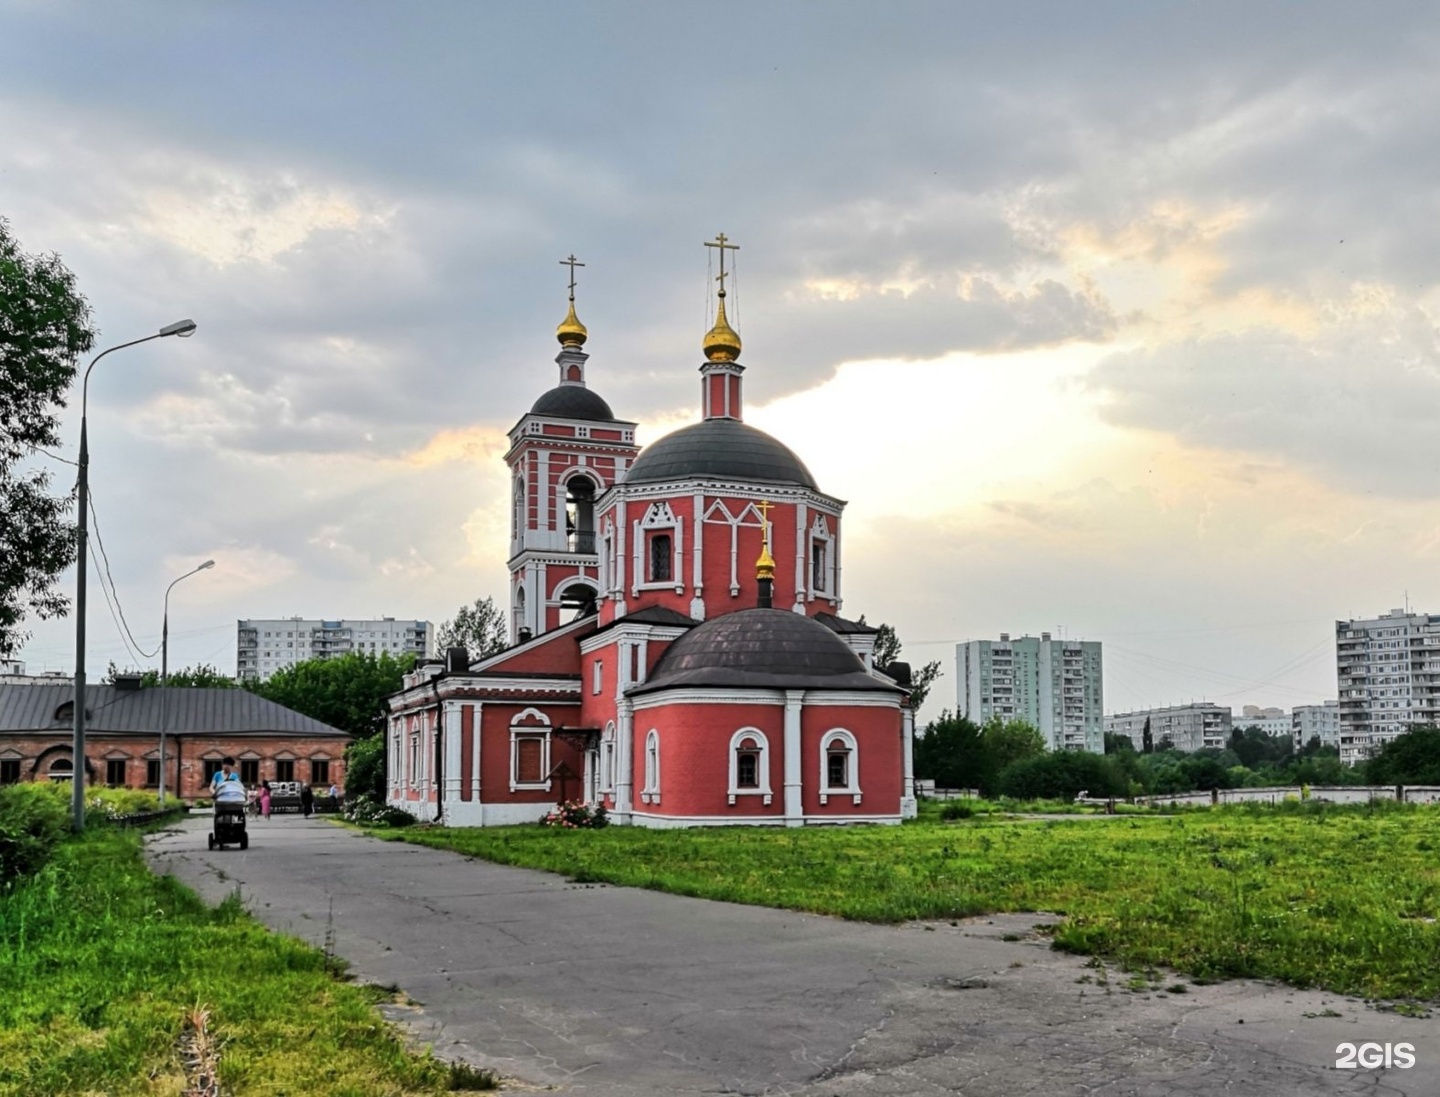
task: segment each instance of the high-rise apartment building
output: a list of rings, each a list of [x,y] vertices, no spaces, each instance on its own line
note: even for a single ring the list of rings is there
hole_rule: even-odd
[[[1262,707],[1248,704],[1243,706],[1240,714],[1232,716],[1232,726],[1237,729],[1244,729],[1254,727],[1271,736],[1288,736],[1292,734],[1292,717],[1279,707]]]
[[[1233,733],[1230,708],[1206,702],[1189,704],[1140,710],[1105,717],[1105,733],[1127,735],[1137,751],[1143,750],[1147,725],[1152,746],[1158,748],[1167,743],[1177,751],[1190,752],[1206,748],[1224,749]]]
[[[1096,641],[1054,640],[1049,633],[1012,639],[1004,632],[998,641],[980,640],[957,644],[957,706],[961,715],[981,724],[995,716],[1003,720],[1024,720],[1040,730],[1050,749],[1103,751],[1102,645]]]
[[[362,652],[375,655],[387,652],[394,657],[409,653],[421,658],[434,654],[434,625],[427,620],[403,620],[387,617],[376,620],[313,620],[295,617],[283,619],[237,621],[237,677],[243,680],[265,680],[277,671],[303,661],[352,652]]]
[[[1333,699],[1318,705],[1296,705],[1292,711],[1291,721],[1295,750],[1299,751],[1314,738],[1318,738],[1322,746],[1339,750],[1340,728],[1339,703]]]
[[[1339,720],[1339,749],[1342,763],[1351,764],[1376,754],[1383,745],[1417,724],[1435,723],[1440,717],[1440,616],[1394,609],[1378,618],[1336,621],[1336,648]]]

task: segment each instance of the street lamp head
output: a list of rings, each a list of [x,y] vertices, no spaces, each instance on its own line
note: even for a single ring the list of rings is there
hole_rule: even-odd
[[[204,570],[212,568],[215,566],[215,562],[212,558],[199,565],[198,570]]]
[[[188,337],[194,333],[197,327],[196,323],[190,319],[185,319],[165,326],[157,333],[161,336],[177,335],[183,338]]]

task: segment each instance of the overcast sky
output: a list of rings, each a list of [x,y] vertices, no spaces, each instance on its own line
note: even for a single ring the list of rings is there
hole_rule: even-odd
[[[954,642],[1045,630],[1104,642],[1106,711],[1200,699],[1288,706],[1334,697],[1333,621],[1405,605],[1440,613],[1440,402],[1435,265],[1440,252],[1440,16],[1430,4],[1268,4],[648,3],[80,3],[0,0],[0,213],[27,250],[60,252],[92,304],[103,348],[192,316],[199,333],[112,355],[91,379],[92,485],[119,599],[142,646],[157,646],[166,584],[208,556],[218,562],[172,595],[171,666],[210,661],[232,672],[237,617],[446,617],[475,596],[506,597],[504,432],[555,379],[553,326],[564,316],[564,255],[577,253],[591,384],[649,440],[697,416],[707,280],[704,241],[722,229],[741,245],[738,299],[750,420],[796,448],[828,492],[846,499],[845,614],[896,624],[911,659],[946,665],[926,716],[954,703]],[[73,667],[72,624],[37,622],[23,656],[33,670]],[[133,664],[92,578],[90,665]]]

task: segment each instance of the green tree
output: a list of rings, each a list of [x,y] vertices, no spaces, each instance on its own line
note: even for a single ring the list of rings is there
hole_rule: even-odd
[[[938,788],[976,788],[988,793],[993,783],[995,769],[982,740],[980,728],[967,718],[953,715],[947,710],[929,724],[916,738],[914,746],[914,769],[917,777],[934,780]]]
[[[1433,726],[1417,726],[1384,745],[1379,753],[1366,764],[1366,771],[1371,782],[1379,784],[1440,784],[1440,728]]]
[[[414,655],[393,656],[389,653],[350,652],[336,657],[308,660],[283,668],[264,681],[246,684],[248,688],[263,697],[360,738],[383,733],[388,711],[388,698],[402,688],[403,676],[413,665]]]
[[[1024,758],[1004,768],[997,779],[998,791],[1003,795],[1023,799],[1073,799],[1083,792],[1092,797],[1123,797],[1129,793],[1129,780],[1123,770],[1113,759],[1083,751],[1066,751],[1062,750]]]
[[[365,795],[382,804],[386,798],[386,759],[385,738],[383,733],[353,740],[346,750],[345,793],[347,800],[353,801],[357,796]]]
[[[443,621],[437,632],[437,649],[442,652],[451,647],[462,646],[466,648],[471,660],[478,660],[501,651],[508,646],[508,624],[505,613],[498,608],[489,596],[477,599],[472,605],[460,606],[453,620]]]
[[[902,644],[893,626],[883,623],[878,626],[872,659],[875,667],[883,672],[886,667],[900,660]],[[911,666],[910,704],[917,713],[924,703],[933,684],[942,674],[940,661],[932,661],[919,667]],[[866,623],[863,614],[859,621],[862,625]]]
[[[236,680],[220,671],[218,667],[208,664],[201,664],[172,671],[168,673],[167,686],[174,688],[239,688]],[[160,672],[155,669],[147,669],[141,673],[141,688],[153,688],[161,685]],[[103,680],[107,683],[114,683],[116,676],[126,674],[112,661]]]
[[[70,602],[54,589],[59,575],[75,558],[75,527],[68,521],[69,495],[52,495],[48,472],[21,467],[38,450],[59,445],[57,410],[65,406],[64,394],[74,379],[78,358],[93,347],[94,337],[88,304],[76,289],[74,277],[55,255],[29,256],[11,236],[8,222],[0,218],[0,657],[9,657],[28,636],[21,626],[30,612],[44,619],[65,614]]]
[[[1118,754],[1137,754],[1133,741],[1127,734],[1104,732],[1103,737],[1103,753],[1107,755]]]
[[[1045,753],[1047,748],[1043,735],[1035,727],[1023,720],[1003,720],[998,717],[993,717],[982,726],[981,733],[982,743],[997,772],[1019,761]]]

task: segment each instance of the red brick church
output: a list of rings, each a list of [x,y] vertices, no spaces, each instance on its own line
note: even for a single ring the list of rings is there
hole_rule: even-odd
[[[641,450],[634,441],[635,423],[620,419],[587,381],[586,329],[575,314],[573,269],[569,313],[557,328],[559,379],[511,429],[512,528],[509,562],[512,647],[474,663],[460,650],[417,669],[391,701],[388,747],[389,802],[423,818],[460,826],[534,822],[561,799],[604,804],[614,822],[661,827],[728,824],[894,823],[915,813],[908,667],[873,667],[874,629],[842,617],[842,500],[823,492],[801,459],[781,442],[744,422],[741,340],[726,318],[724,235],[714,243],[722,258],[716,320],[703,342],[701,422],[675,431]]]

